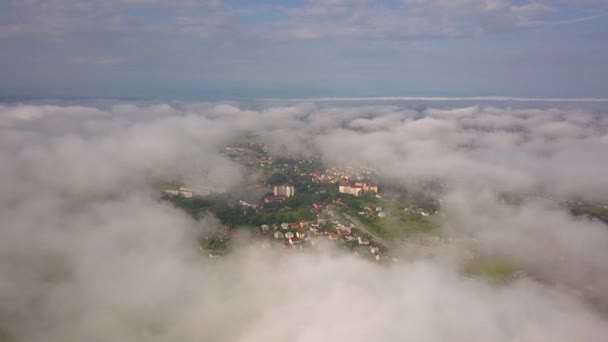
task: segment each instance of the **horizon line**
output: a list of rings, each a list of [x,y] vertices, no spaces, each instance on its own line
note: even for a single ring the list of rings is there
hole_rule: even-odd
[[[440,97],[428,96],[424,97],[420,96],[383,96],[378,97],[321,97],[299,98],[263,98],[260,100],[307,101],[316,101],[320,102],[327,101],[409,101],[509,101],[532,102],[608,102],[608,98],[598,97],[560,97],[556,98],[544,97],[519,97],[497,96],[484,96],[462,97]]]
[[[502,102],[510,101],[519,102],[587,102],[591,103],[608,102],[608,97],[527,97],[505,96],[395,96],[346,96],[342,97],[338,96],[294,97],[231,97],[212,99],[205,99],[193,97],[188,98],[176,97],[148,96],[141,97],[137,96],[133,97],[125,96],[121,97],[117,96],[8,96],[0,95],[0,103],[10,100],[14,101],[29,100],[117,100],[132,101],[151,100],[170,101],[174,100],[195,101],[227,101],[242,100],[265,101],[283,101],[302,102],[306,101],[317,102],[350,101],[354,102],[359,101],[426,101],[430,102],[453,101],[479,101]]]

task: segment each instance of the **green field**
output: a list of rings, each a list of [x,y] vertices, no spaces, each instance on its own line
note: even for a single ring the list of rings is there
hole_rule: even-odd
[[[438,226],[432,222],[430,218],[421,216],[420,214],[403,210],[406,206],[411,204],[402,200],[377,198],[372,196],[368,197],[357,197],[350,195],[340,195],[346,206],[341,210],[359,221],[367,227],[370,231],[384,239],[398,239],[438,233],[439,231]],[[374,212],[373,216],[361,215],[357,214],[365,207],[370,207]],[[382,207],[387,216],[383,218],[377,216],[376,207]]]
[[[498,259],[488,258],[489,259],[472,260],[464,266],[463,273],[469,276],[486,278],[494,280],[507,280],[512,278],[516,270],[512,264],[506,261]]]
[[[603,221],[608,222],[608,209],[604,205],[596,204],[582,202],[580,203],[572,203],[568,205],[572,214],[576,216],[582,215],[586,215],[603,220]]]
[[[182,209],[196,219],[198,219],[208,214],[214,214],[222,223],[234,226],[258,226],[264,224],[279,224],[285,222],[290,223],[304,220],[308,221],[316,219],[316,214],[311,212],[311,206],[307,204],[294,207],[284,207],[271,211],[257,212],[250,208],[245,209],[235,205],[230,205],[230,200],[225,196],[216,196],[188,198],[178,196],[165,198],[177,207]]]
[[[398,218],[397,222],[392,224],[396,234],[402,236],[413,236],[429,234],[436,234],[439,230],[437,225],[431,221],[432,220],[417,213],[407,212],[402,209],[395,208],[396,214]]]

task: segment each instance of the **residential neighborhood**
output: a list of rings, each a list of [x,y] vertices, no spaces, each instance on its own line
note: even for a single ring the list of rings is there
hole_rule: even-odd
[[[378,262],[392,261],[393,259],[387,246],[394,241],[409,239],[414,244],[427,234],[434,234],[435,229],[429,218],[438,211],[436,206],[428,201],[421,201],[414,197],[406,198],[399,189],[389,188],[384,192],[377,182],[376,171],[370,168],[326,168],[318,158],[312,155],[270,156],[266,145],[252,142],[237,144],[225,147],[224,152],[227,157],[240,164],[251,174],[263,174],[252,184],[244,185],[245,192],[211,193],[201,193],[185,185],[162,190],[163,197],[197,218],[211,212],[223,223],[221,233],[205,239],[202,244],[204,252],[212,256],[221,255],[239,229],[246,227],[255,228],[256,236],[264,242],[264,246],[273,245],[301,251],[317,247],[327,241],[359,256]]]

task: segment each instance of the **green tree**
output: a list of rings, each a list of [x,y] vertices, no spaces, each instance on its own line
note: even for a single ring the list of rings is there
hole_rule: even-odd
[[[282,172],[277,172],[279,171],[275,172],[268,178],[267,182],[271,185],[280,185],[285,183],[288,181],[288,177]]]

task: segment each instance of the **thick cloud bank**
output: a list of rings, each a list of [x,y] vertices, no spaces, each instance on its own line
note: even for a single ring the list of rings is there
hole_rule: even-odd
[[[603,341],[608,334],[608,231],[604,223],[573,217],[556,202],[579,198],[608,203],[608,118],[601,109],[581,105],[544,107],[443,104],[431,107],[402,103],[245,103],[142,103],[93,101],[86,103],[56,102],[0,105],[0,304],[0,341],[333,341]],[[174,179],[227,192],[245,181],[240,167],[219,153],[223,144],[246,132],[256,132],[279,152],[315,152],[331,166],[367,165],[376,169],[382,180],[410,188],[437,181],[441,186],[441,212],[437,218],[454,243],[438,247],[432,257],[414,255],[393,266],[381,266],[335,251],[329,246],[316,253],[298,253],[262,248],[255,243],[243,242],[244,247],[221,259],[208,259],[200,254],[195,239],[217,225],[211,216],[198,221],[166,203],[158,202],[149,184]],[[467,241],[475,241],[477,250],[510,259],[536,275],[502,284],[464,277],[459,270]],[[506,204],[496,195],[506,192],[530,197],[517,205]]]

